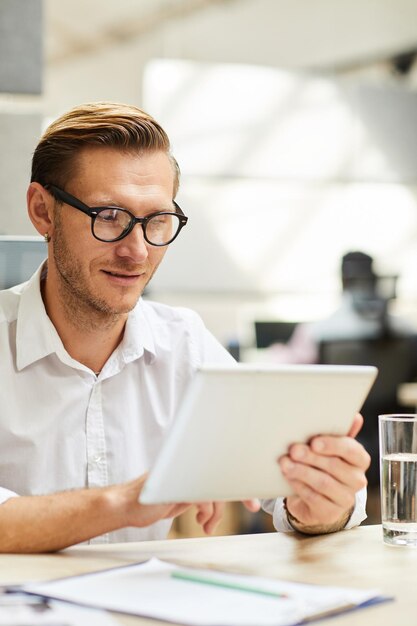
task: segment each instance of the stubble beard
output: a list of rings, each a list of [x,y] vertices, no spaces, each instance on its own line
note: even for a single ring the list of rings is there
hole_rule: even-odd
[[[141,294],[139,294],[137,299],[133,305],[126,306],[111,306],[104,298],[100,298],[98,294],[94,294],[84,278],[81,263],[76,259],[67,245],[60,226],[56,223],[52,242],[54,260],[57,274],[59,295],[68,321],[77,328],[89,331],[96,330],[98,326],[103,330],[112,328],[134,308]]]

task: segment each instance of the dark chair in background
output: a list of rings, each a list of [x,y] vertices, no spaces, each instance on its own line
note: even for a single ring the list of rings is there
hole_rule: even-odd
[[[29,279],[38,267],[47,256],[47,251],[45,243],[43,239],[38,237],[22,236],[0,236],[0,289],[6,289]]]
[[[254,335],[254,341],[256,349],[263,349],[268,348],[274,344],[284,344],[288,341],[297,325],[297,322],[280,321],[270,320],[265,321],[256,319],[253,323]],[[226,345],[227,349],[234,358],[239,362],[241,358],[241,348],[240,341],[236,338],[232,338]],[[248,346],[243,345],[243,348],[248,347],[252,348],[252,345]]]
[[[261,321],[259,320],[254,322],[256,347],[260,349],[267,348],[276,343],[285,343],[288,341],[297,325],[297,322],[279,321]]]
[[[379,374],[361,411],[365,421],[363,428],[358,438],[373,458],[367,475],[370,487],[379,487],[379,454],[378,431],[378,415],[384,413],[407,412],[398,404],[397,397],[398,386],[402,383],[417,380],[417,335],[394,335],[386,334],[380,337],[364,339],[329,339],[321,341],[319,345],[319,362],[323,364],[373,365],[378,368]]]

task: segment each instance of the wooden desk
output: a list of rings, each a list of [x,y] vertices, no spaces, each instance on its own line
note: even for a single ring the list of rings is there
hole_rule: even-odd
[[[335,617],[322,623],[334,623],[338,626],[379,626],[390,623],[400,626],[412,624],[417,610],[417,549],[389,547],[383,544],[381,526],[363,527],[326,536],[312,537],[274,533],[221,537],[186,539],[72,548],[54,555],[0,555],[0,584],[22,582],[26,580],[44,580],[91,571],[95,571],[126,563],[145,560],[153,556],[183,564],[222,568],[236,572],[252,573],[291,580],[330,585],[353,586],[380,589],[382,593],[395,596],[396,601]],[[153,626],[161,622],[117,614],[119,624]]]

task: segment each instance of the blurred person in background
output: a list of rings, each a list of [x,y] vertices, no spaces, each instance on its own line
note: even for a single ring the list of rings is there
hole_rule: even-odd
[[[406,320],[389,314],[388,309],[389,301],[395,296],[394,292],[388,296],[378,294],[378,284],[379,278],[373,269],[373,257],[361,251],[347,252],[342,258],[341,265],[341,277],[342,291],[340,305],[330,316],[322,320],[298,324],[287,343],[283,344],[274,344],[268,349],[272,361],[286,363],[318,363],[320,359],[319,349],[320,343],[327,340],[347,339],[364,339],[377,338],[388,334],[399,335],[408,335],[413,332],[413,328]]]

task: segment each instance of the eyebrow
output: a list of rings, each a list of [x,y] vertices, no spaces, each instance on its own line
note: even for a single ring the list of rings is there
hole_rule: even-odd
[[[135,209],[130,209],[123,204],[113,200],[108,199],[98,200],[99,201],[90,202],[86,205],[92,208],[118,208],[126,210],[132,213]],[[167,211],[171,212],[175,212],[174,200],[170,200],[169,204],[164,202],[162,206],[155,207],[150,209],[146,209],[142,212],[148,214]]]

